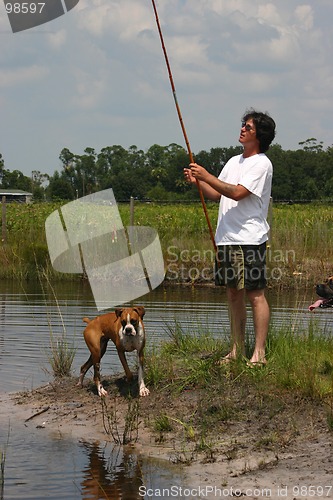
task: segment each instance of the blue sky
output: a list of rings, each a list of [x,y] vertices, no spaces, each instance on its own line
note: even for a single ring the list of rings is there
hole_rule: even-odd
[[[59,153],[65,147],[78,154],[83,154],[85,147],[94,147],[98,153],[102,147],[119,144],[126,148],[132,145],[144,150],[155,144],[165,145],[176,143],[185,146],[176,111],[150,0],[81,0],[76,8],[57,19],[39,27],[18,33],[12,33],[3,2],[0,3],[0,150],[8,170],[18,169],[28,176],[34,169],[50,175],[61,168]],[[270,2],[259,0],[156,0],[157,6],[184,122],[193,152],[211,148],[237,145],[241,117],[246,108],[253,107],[269,112],[277,124],[277,142],[285,149],[296,149],[299,142],[315,136],[326,147],[333,144],[333,98],[333,37],[331,23],[333,16],[333,0],[282,0]]]

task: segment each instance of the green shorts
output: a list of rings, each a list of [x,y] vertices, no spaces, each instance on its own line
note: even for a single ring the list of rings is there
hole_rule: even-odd
[[[215,284],[218,286],[228,286],[240,290],[244,288],[248,290],[255,290],[265,288],[267,283],[266,274],[266,242],[260,245],[224,245],[218,246],[215,262]]]

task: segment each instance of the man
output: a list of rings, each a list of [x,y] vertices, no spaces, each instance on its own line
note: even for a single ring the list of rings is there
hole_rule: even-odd
[[[203,193],[209,200],[220,201],[218,220],[215,239],[218,250],[216,259],[215,280],[217,285],[226,285],[229,306],[232,340],[231,352],[221,361],[227,362],[245,354],[246,303],[245,298],[249,299],[252,309],[255,338],[254,352],[250,360],[250,365],[259,365],[266,364],[265,350],[270,314],[269,307],[265,296],[266,278],[266,244],[269,228],[266,220],[270,201],[273,168],[271,162],[265,154],[275,136],[275,121],[266,113],[250,110],[243,116],[239,141],[243,147],[243,153],[230,159],[225,165],[218,178],[196,163],[191,163],[189,168],[184,169],[184,176],[190,184],[200,180]]]

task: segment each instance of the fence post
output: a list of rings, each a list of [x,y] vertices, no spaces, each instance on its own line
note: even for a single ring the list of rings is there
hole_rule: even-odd
[[[130,226],[134,226],[134,199],[132,195],[130,198]]]
[[[2,243],[6,243],[7,236],[6,227],[6,197],[4,194],[2,197]]]

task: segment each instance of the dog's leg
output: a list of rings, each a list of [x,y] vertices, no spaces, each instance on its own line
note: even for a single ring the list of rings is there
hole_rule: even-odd
[[[107,396],[107,392],[103,387],[100,378],[100,361],[104,355],[106,351],[108,341],[109,340],[104,337],[103,336],[100,340],[100,349],[98,359],[94,365],[94,381],[97,388],[98,394],[100,397],[103,396]]]
[[[100,381],[100,356],[93,356],[93,354],[92,354],[84,365],[81,367],[79,380],[77,385],[83,387],[83,380],[86,373],[93,365],[94,369],[94,382],[97,388],[97,389],[99,396],[106,396],[107,392],[103,387]]]
[[[81,366],[79,379],[77,385],[83,387],[83,380],[85,375],[90,368],[93,364],[92,355],[90,355],[90,356],[86,363],[85,363]]]
[[[128,366],[127,360],[126,359],[125,354],[122,350],[118,350],[117,348],[118,355],[123,367],[128,381],[132,380],[133,376],[132,372],[131,371]]]
[[[96,363],[94,363],[94,381],[97,388],[98,394],[100,397],[103,396],[107,396],[108,393],[107,392],[103,387],[100,380],[100,363],[98,362]]]
[[[143,397],[148,396],[150,392],[148,388],[145,385],[143,375],[143,370],[144,358],[143,351],[141,351],[138,355],[138,366],[139,364],[138,371],[138,379],[139,391],[139,395]]]
[[[90,356],[86,363],[81,367],[79,380],[77,384],[83,386],[83,380],[86,373],[93,365],[94,369],[94,375],[93,379],[97,389],[99,396],[107,396],[107,391],[103,387],[100,380],[100,362],[106,351],[108,340],[103,337],[99,340],[99,346],[96,342],[92,343],[87,337],[86,342],[91,352]]]

